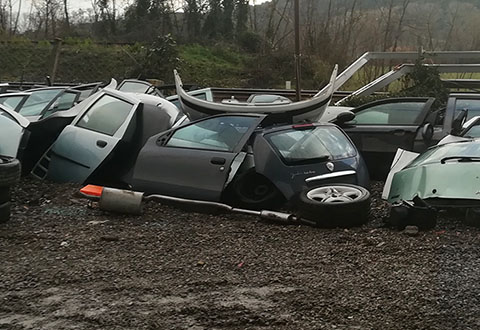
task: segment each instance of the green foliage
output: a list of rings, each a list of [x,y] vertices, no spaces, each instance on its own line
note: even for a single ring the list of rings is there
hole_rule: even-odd
[[[154,43],[148,46],[142,46],[139,52],[136,52],[140,70],[136,72],[136,76],[140,78],[157,78],[166,81],[173,81],[167,78],[171,76],[171,72],[178,66],[179,56],[176,42],[170,34],[163,36],[158,36]]]
[[[245,69],[251,61],[249,56],[229,47],[223,44],[212,47],[208,47],[196,44],[180,47],[180,56],[181,58],[180,67],[182,78],[185,83],[195,83],[202,86],[241,87],[246,85],[245,80]]]
[[[259,53],[261,49],[262,43],[262,38],[259,34],[249,31],[244,31],[237,35],[237,42],[242,49],[250,53]]]
[[[421,59],[415,62],[414,70],[406,75],[403,81],[404,88],[400,91],[392,94],[392,96],[399,97],[407,96],[411,97],[420,96],[427,96],[436,98],[434,106],[439,107],[443,105],[447,102],[449,92],[442,82],[438,70],[435,68],[422,65]]]

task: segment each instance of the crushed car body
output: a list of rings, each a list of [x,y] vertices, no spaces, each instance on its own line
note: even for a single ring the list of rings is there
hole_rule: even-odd
[[[128,173],[134,162],[137,154],[148,137],[172,127],[175,123],[184,119],[184,115],[171,103],[159,97],[150,95],[126,93],[111,89],[105,88],[69,111],[75,114],[73,121],[65,127],[52,145],[45,153],[32,170],[32,174],[40,178],[47,178],[60,182],[87,182],[94,174],[99,181],[118,180]]]
[[[241,114],[218,115],[199,120],[154,136],[150,138],[140,152],[136,162],[131,184],[134,189],[150,193],[168,194],[177,197],[215,201],[228,201],[251,208],[270,207],[280,201],[289,200],[301,191],[309,187],[335,182],[352,183],[368,187],[369,181],[367,169],[357,150],[342,130],[332,124],[307,124],[278,126],[261,128],[262,123],[268,120],[268,116],[261,114]]]
[[[394,175],[388,195],[388,202],[411,201],[416,196],[435,206],[444,207],[464,207],[480,205],[480,161],[480,140],[472,139],[466,141],[447,143],[432,147],[417,157],[405,167]]]

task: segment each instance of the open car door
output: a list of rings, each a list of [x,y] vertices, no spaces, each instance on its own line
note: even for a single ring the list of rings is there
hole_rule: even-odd
[[[387,99],[374,102],[368,104],[352,110],[355,114],[354,120],[344,123],[342,127],[352,140],[361,153],[365,160],[369,169],[371,177],[384,177],[387,173],[390,165],[398,148],[406,150],[412,150],[419,146],[418,142],[423,142],[420,128],[422,127],[435,98],[399,98],[397,99]],[[424,145],[425,150],[429,145]]]
[[[122,94],[104,90],[99,96],[74,119],[72,123],[65,128],[51,147],[37,164],[32,172],[36,176],[42,178],[47,177],[58,182],[85,182],[89,177],[107,158],[112,152],[120,141],[125,137],[136,110],[141,105],[140,101],[126,96]]]
[[[147,142],[139,154],[135,166],[132,183],[133,189],[153,193],[157,193],[186,198],[214,201],[219,201],[223,190],[231,173],[231,167],[237,157],[246,156],[241,152],[254,131],[266,116],[261,114],[226,114],[206,118],[152,137]]]

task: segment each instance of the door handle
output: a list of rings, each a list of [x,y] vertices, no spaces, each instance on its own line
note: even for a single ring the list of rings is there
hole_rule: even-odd
[[[97,140],[96,145],[101,148],[104,148],[107,144],[107,142],[102,140]]]
[[[392,131],[392,134],[396,136],[401,136],[405,135],[406,131],[402,129],[399,129]]]
[[[212,163],[210,164],[219,165],[224,165],[226,163],[226,159],[225,158],[217,157],[213,157],[210,162]]]

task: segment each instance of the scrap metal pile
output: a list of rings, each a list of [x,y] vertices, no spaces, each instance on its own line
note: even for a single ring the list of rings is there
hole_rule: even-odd
[[[369,177],[384,180],[388,175],[383,196],[393,205],[389,223],[403,229],[407,224],[429,229],[435,225],[436,211],[446,208],[465,208],[468,221],[475,225],[480,215],[480,184],[479,178],[480,144],[475,138],[480,137],[480,94],[451,94],[446,107],[437,110],[431,97],[393,98],[377,101],[355,108],[329,106],[333,94],[345,80],[345,72],[338,76],[336,67],[328,84],[309,100],[294,102],[277,95],[252,95],[246,102],[230,99],[214,103],[210,90],[186,92],[179,75],[175,72],[177,95],[166,99],[157,88],[144,81],[126,80],[119,85],[113,80],[107,87],[99,83],[69,87],[43,87],[20,92],[7,92],[0,95],[0,154],[7,160],[0,162],[0,184],[10,175],[6,169],[15,158],[21,162],[23,174],[59,182],[73,182],[111,187],[96,196],[111,210],[130,204],[136,212],[143,198],[153,198],[213,207],[276,219],[295,221],[326,227],[345,227],[361,225],[368,221],[370,208]],[[273,212],[283,207],[289,209],[292,214]],[[0,204],[10,197],[5,192]]]

